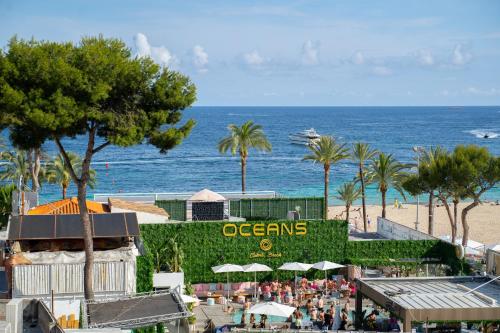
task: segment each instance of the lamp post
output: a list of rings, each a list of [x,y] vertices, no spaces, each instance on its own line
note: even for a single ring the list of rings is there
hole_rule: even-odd
[[[417,175],[419,175],[420,159],[420,154],[423,150],[424,152],[424,148],[420,146],[415,146],[414,145],[413,150],[417,155]],[[419,220],[419,196],[417,193],[417,204],[416,215],[415,230],[417,230],[418,232]]]

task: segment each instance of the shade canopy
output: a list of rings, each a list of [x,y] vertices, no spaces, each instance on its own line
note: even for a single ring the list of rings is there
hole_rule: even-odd
[[[281,270],[298,271],[306,271],[310,269],[313,265],[311,264],[296,262],[287,262],[289,263],[285,263],[277,269]]]
[[[221,265],[212,267],[212,271],[215,273],[222,273],[239,272],[243,272],[243,267],[239,265],[231,264],[223,264],[225,265]]]
[[[191,196],[188,200],[188,201],[209,202],[213,202],[224,201],[227,199],[226,198],[219,194],[215,192],[211,191],[207,189],[204,189],[200,191]]]
[[[251,307],[247,312],[251,314],[256,314],[272,316],[283,317],[288,318],[295,310],[295,308],[290,306],[285,305],[274,302],[267,302],[263,303],[259,303]]]
[[[251,263],[253,264],[249,264],[242,266],[244,272],[261,272],[272,271],[273,269],[266,265],[261,264],[257,263]]]
[[[323,270],[323,271],[336,269],[341,268],[346,266],[343,265],[328,261],[322,261],[314,264],[313,264],[312,268],[319,270]]]
[[[183,294],[182,293],[181,298],[184,303],[195,303],[199,301],[197,298],[187,295]]]

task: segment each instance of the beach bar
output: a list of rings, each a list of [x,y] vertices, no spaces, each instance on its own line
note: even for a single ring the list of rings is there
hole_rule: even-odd
[[[403,332],[412,332],[412,324],[444,322],[485,321],[499,320],[500,316],[500,284],[487,277],[480,277],[464,276],[462,277],[396,278],[369,278],[357,280],[356,313],[359,317],[361,313],[363,298],[368,298],[399,317],[403,324]],[[361,318],[357,318],[356,322],[360,322]]]

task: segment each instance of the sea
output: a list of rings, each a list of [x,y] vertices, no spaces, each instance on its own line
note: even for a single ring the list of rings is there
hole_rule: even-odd
[[[417,145],[428,148],[440,145],[450,150],[461,144],[474,144],[486,147],[494,154],[500,155],[500,107],[292,107],[199,107],[184,110],[183,119],[196,119],[196,127],[181,145],[163,155],[153,146],[145,144],[125,148],[110,146],[95,155],[92,164],[97,173],[97,186],[89,191],[89,198],[95,193],[144,192],[194,192],[206,188],[216,191],[240,191],[241,185],[239,157],[219,154],[217,147],[219,140],[228,134],[227,124],[240,125],[249,120],[261,125],[272,145],[272,152],[266,153],[255,151],[250,152],[247,169],[247,191],[275,191],[283,195],[296,197],[323,196],[323,167],[302,159],[309,152],[306,146],[292,144],[288,135],[313,127],[320,134],[331,135],[349,148],[356,141],[366,142],[374,148],[390,154],[403,163],[415,162],[416,156],[412,148]],[[331,169],[330,204],[343,204],[335,197],[337,188],[344,182],[352,181],[356,173],[356,165],[351,160],[343,160]],[[57,185],[44,184],[40,194],[40,202],[47,202],[61,198],[61,190]],[[68,150],[82,153],[85,148],[85,137],[63,140]],[[380,195],[374,185],[370,185],[366,191],[369,204],[380,203]],[[484,195],[485,200],[500,200],[500,188],[496,187]],[[58,154],[53,142],[47,142],[43,148],[50,157]],[[387,200],[402,199],[400,193],[390,190]],[[77,193],[73,184],[69,190],[69,196]],[[408,196],[408,202],[416,199]]]

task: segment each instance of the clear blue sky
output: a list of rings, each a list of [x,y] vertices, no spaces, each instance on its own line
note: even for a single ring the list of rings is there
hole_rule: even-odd
[[[0,44],[3,48],[14,34],[24,38],[78,41],[81,36],[101,33],[105,36],[122,38],[139,55],[150,54],[156,61],[188,74],[198,87],[198,105],[500,105],[500,1],[355,1],[308,0],[298,1],[247,0],[175,1],[22,1],[0,0]]]

